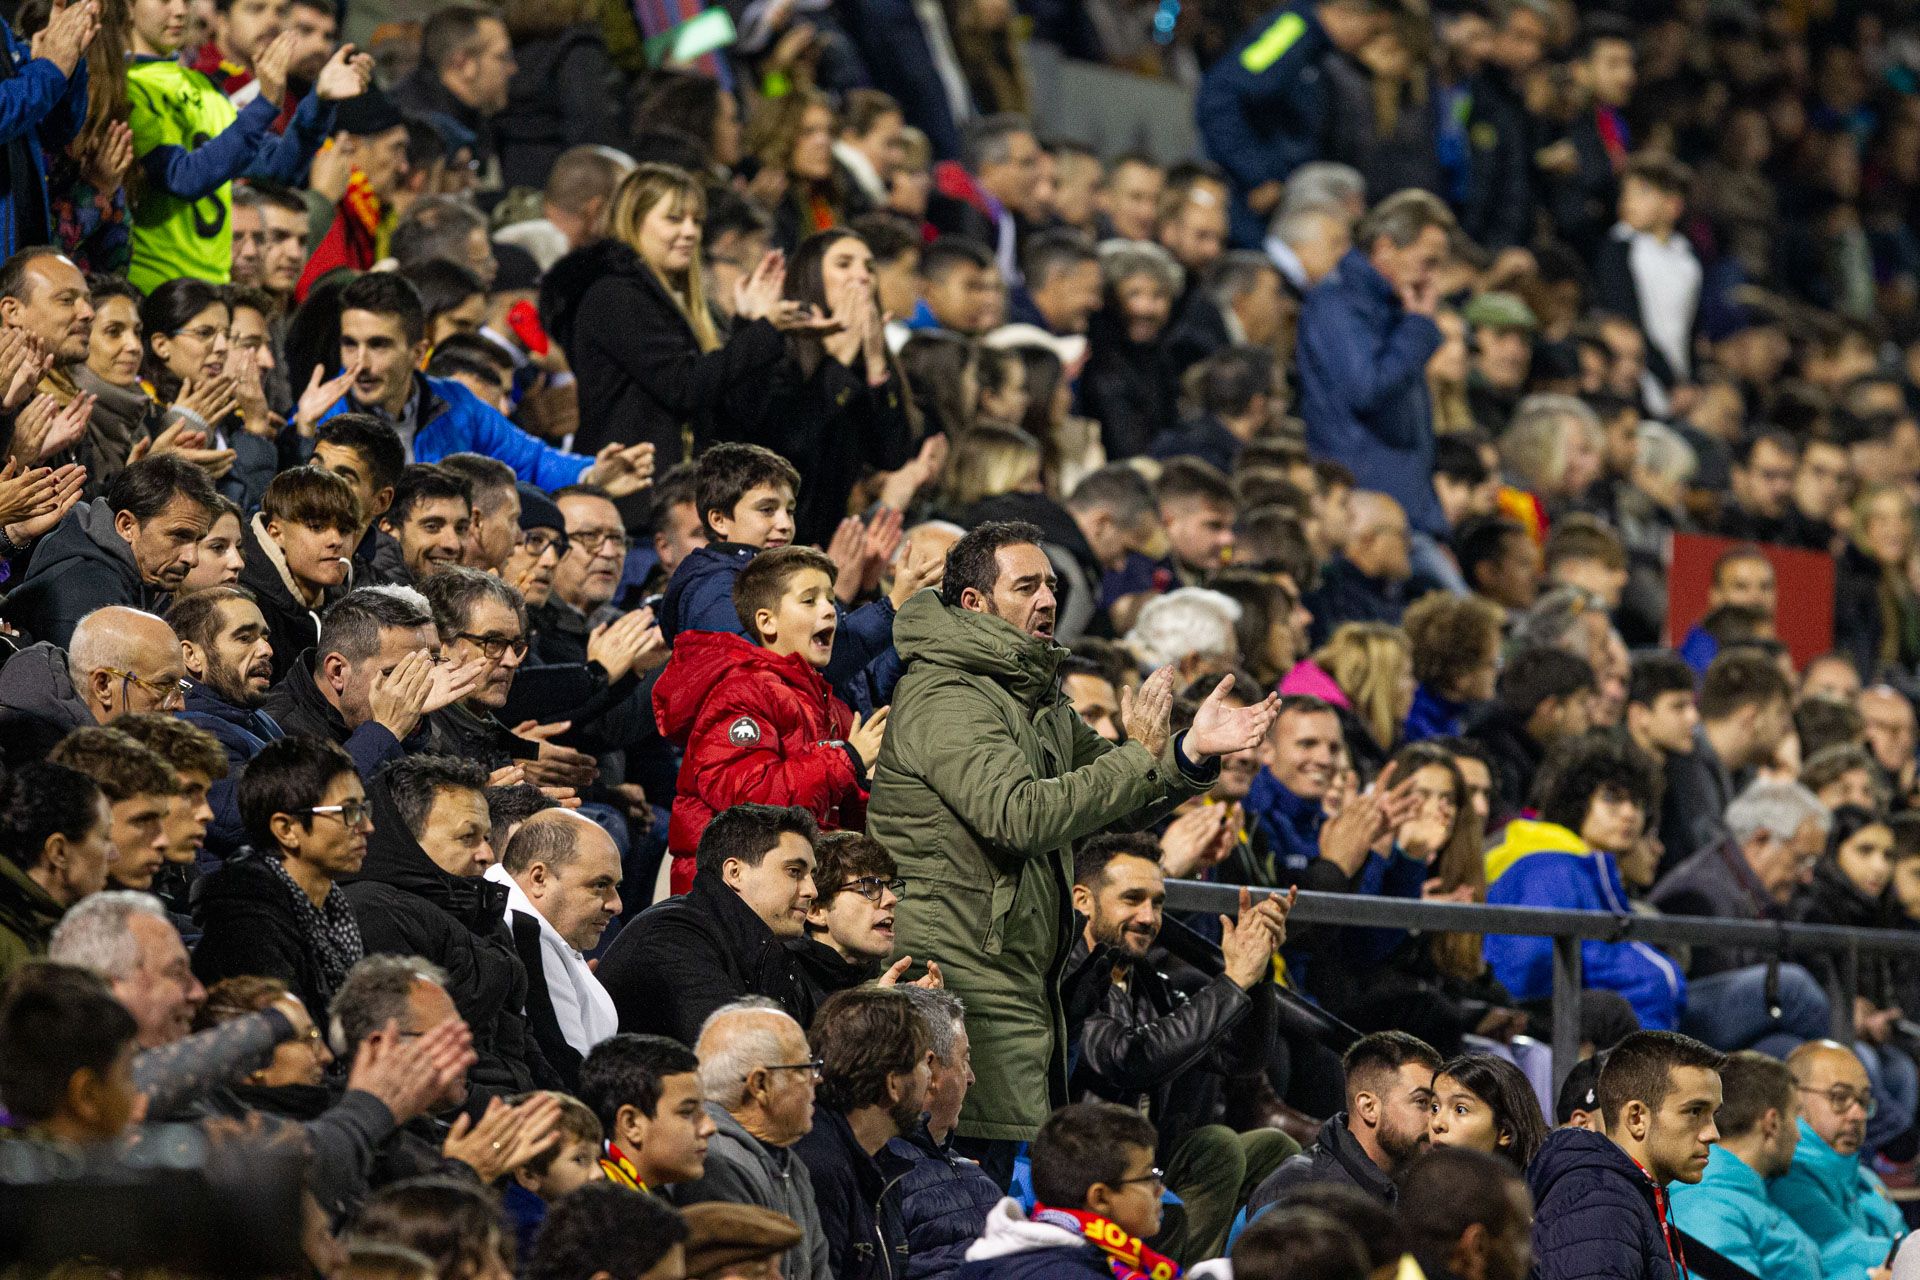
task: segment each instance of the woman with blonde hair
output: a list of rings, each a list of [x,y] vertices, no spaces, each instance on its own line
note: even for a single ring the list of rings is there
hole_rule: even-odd
[[[1539,499],[1551,516],[1575,501],[1600,477],[1604,462],[1604,432],[1593,410],[1576,397],[1545,393],[1528,396],[1518,405],[1508,428],[1497,441],[1502,463],[1512,484]]]
[[[574,447],[590,453],[610,443],[652,442],[661,469],[686,459],[718,437],[724,422],[732,439],[756,427],[768,373],[788,352],[784,332],[826,332],[833,324],[815,307],[784,299],[784,257],[770,252],[734,289],[735,318],[728,329],[715,311],[703,273],[701,245],[706,196],[700,180],[677,166],[652,163],[638,165],[616,188],[608,238],[569,253],[552,266],[541,285],[540,313],[547,332],[566,350],[579,382],[580,427]]]
[[[1387,624],[1354,622],[1340,625],[1321,648],[1293,668],[1279,686],[1280,694],[1313,694],[1339,707],[1348,749],[1363,777],[1374,776],[1398,742],[1416,692],[1411,647],[1404,630]]]
[[[1852,657],[1857,669],[1872,676],[1892,666],[1909,673],[1920,659],[1920,602],[1907,572],[1916,552],[1916,525],[1914,504],[1898,484],[1881,484],[1869,487],[1856,499],[1851,537],[1838,565],[1834,615],[1836,648]]]
[[[954,442],[942,496],[942,508],[960,518],[958,522],[969,525],[979,521],[971,509],[980,502],[1009,493],[1044,494],[1041,478],[1042,447],[1039,441],[1021,429],[982,422],[960,434]]]

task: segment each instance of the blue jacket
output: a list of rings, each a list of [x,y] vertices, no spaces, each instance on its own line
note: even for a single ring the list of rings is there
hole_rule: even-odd
[[[1265,233],[1264,220],[1246,204],[1247,193],[1269,181],[1284,180],[1299,166],[1322,157],[1331,101],[1320,63],[1335,48],[1308,0],[1269,12],[1206,71],[1195,101],[1196,125],[1208,157],[1228,172],[1232,190],[1230,217],[1233,244],[1245,248],[1259,247]]]
[[[1901,1212],[1887,1196],[1884,1185],[1857,1155],[1844,1156],[1836,1152],[1803,1119],[1799,1121],[1800,1136],[1791,1168],[1768,1186],[1772,1201],[1818,1245],[1825,1274],[1835,1280],[1862,1280],[1866,1271],[1883,1265],[1895,1240],[1907,1231]]]
[[[1456,736],[1462,733],[1465,715],[1470,704],[1454,702],[1435,693],[1423,683],[1418,685],[1403,730],[1404,742],[1413,743],[1437,737]]]
[[[63,76],[51,60],[34,57],[8,24],[0,21],[0,33],[4,33],[6,55],[15,67],[11,78],[0,83],[0,145],[22,140],[34,163],[34,186],[41,204],[40,221],[55,231],[47,206],[45,149],[62,149],[76,137],[87,115],[88,63],[82,57],[71,77]],[[19,249],[18,216],[9,187],[0,182],[0,255],[9,257]]]
[[[457,381],[416,375],[416,393],[423,396],[412,446],[413,461],[432,464],[454,453],[471,452],[498,459],[513,468],[519,480],[549,491],[579,482],[581,475],[595,463],[593,458],[552,448],[519,428]],[[322,415],[321,422],[359,408],[346,395]]]
[[[1721,1146],[1713,1147],[1703,1181],[1695,1185],[1675,1184],[1670,1190],[1673,1221],[1682,1231],[1757,1277],[1819,1279],[1822,1274],[1821,1252],[1815,1242],[1769,1199],[1766,1182],[1753,1168]]]
[[[215,816],[205,836],[205,852],[217,862],[249,843],[237,804],[237,783],[247,764],[269,743],[285,735],[283,730],[266,711],[236,706],[217,695],[208,685],[194,681],[188,691],[180,718],[210,733],[227,753],[228,776],[213,783],[207,795]]]
[[[1326,819],[1321,802],[1300,797],[1279,782],[1270,769],[1264,767],[1256,774],[1243,804],[1267,840],[1277,868],[1291,884],[1319,857],[1319,832]]]
[[[1658,1211],[1659,1189],[1631,1158],[1609,1138],[1583,1129],[1562,1129],[1551,1132],[1526,1173],[1535,1201],[1532,1280],[1677,1280],[1681,1273],[1669,1252]]]
[[[1388,494],[1401,504],[1413,528],[1444,539],[1449,529],[1431,482],[1434,448],[1431,402],[1425,378],[1425,364],[1442,343],[1440,331],[1431,318],[1406,313],[1391,285],[1359,250],[1350,250],[1330,276],[1308,294],[1302,307],[1297,348],[1300,414],[1305,423],[1310,452],[1348,465],[1363,485]]]
[[[1617,864],[1610,854],[1594,850],[1566,827],[1541,821],[1517,819],[1506,826],[1501,843],[1487,853],[1488,904],[1628,913],[1630,909]],[[1627,998],[1645,1029],[1674,1030],[1685,1003],[1685,981],[1677,964],[1665,954],[1644,943],[1589,940],[1581,944],[1585,987],[1613,990]],[[1518,1002],[1543,998],[1551,994],[1551,940],[1545,937],[1487,935],[1484,955],[1496,978]]]
[[[941,1280],[963,1264],[966,1249],[980,1236],[989,1211],[1003,1197],[1000,1189],[978,1164],[955,1153],[950,1144],[935,1143],[924,1121],[913,1133],[891,1139],[876,1156],[900,1206],[909,1252],[905,1280]]]
[[[739,544],[717,543],[694,549],[681,562],[666,587],[659,616],[662,633],[670,644],[683,631],[718,631],[746,635],[732,602],[733,582],[759,549]],[[832,658],[822,674],[849,703],[865,714],[885,703],[898,676],[898,663],[879,662],[891,650],[894,610],[890,600],[884,597],[850,612],[835,603],[839,622]],[[889,666],[894,670],[879,702],[871,701],[875,691],[862,679],[871,665],[880,673]],[[866,697],[848,696],[856,691],[866,691]]]

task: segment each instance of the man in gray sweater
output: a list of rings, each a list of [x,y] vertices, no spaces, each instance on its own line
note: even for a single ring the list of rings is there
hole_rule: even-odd
[[[718,1127],[709,1145],[703,1178],[671,1187],[671,1199],[680,1206],[713,1200],[760,1205],[785,1215],[801,1226],[804,1236],[781,1263],[783,1280],[831,1280],[828,1252],[809,1174],[790,1148],[812,1128],[817,1072],[806,1036],[799,1024],[772,1001],[754,996],[716,1009],[703,1025],[695,1048],[706,1105]]]

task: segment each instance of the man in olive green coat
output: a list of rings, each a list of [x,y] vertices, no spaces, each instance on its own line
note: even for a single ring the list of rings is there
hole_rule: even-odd
[[[1189,796],[1205,792],[1218,770],[1217,755],[1258,746],[1275,716],[1275,698],[1234,709],[1215,690],[1184,735],[1169,734],[1172,670],[1156,673],[1123,709],[1129,742],[1118,747],[1094,734],[1059,691],[1054,673],[1066,650],[1052,643],[1055,580],[1034,525],[996,521],[977,528],[953,545],[941,590],[912,596],[895,618],[895,646],[908,667],[895,692],[888,729],[872,775],[867,830],[892,854],[909,886],[896,912],[896,952],[912,956],[917,968],[936,961],[948,986],[966,1002],[977,1083],[967,1097],[958,1130],[967,1139],[1027,1141],[1066,1095],[1066,1030],[1059,982],[1072,945],[1072,856],[1077,841],[1108,829],[1139,830]]]

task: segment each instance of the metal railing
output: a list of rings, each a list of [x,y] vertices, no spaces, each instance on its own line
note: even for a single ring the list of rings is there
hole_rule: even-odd
[[[1833,1038],[1851,1044],[1854,995],[1858,987],[1858,961],[1862,953],[1889,953],[1920,957],[1920,931],[1852,929],[1826,925],[1681,916],[1619,915],[1603,912],[1413,900],[1353,894],[1301,892],[1290,919],[1305,924],[1382,928],[1422,932],[1550,937],[1553,949],[1551,1013],[1554,1080],[1556,1091],[1576,1061],[1580,1041],[1579,992],[1582,987],[1582,941],[1640,942],[1671,947],[1729,946],[1791,959],[1794,952],[1836,952],[1840,958],[1828,990]],[[1176,879],[1167,883],[1167,907],[1174,911],[1232,915],[1237,909],[1239,886]],[[1256,900],[1271,891],[1256,890]]]

